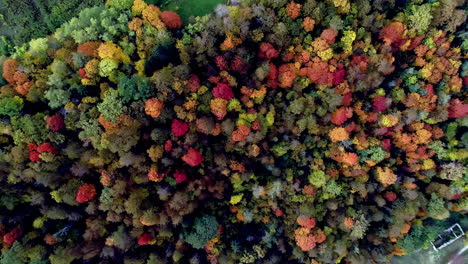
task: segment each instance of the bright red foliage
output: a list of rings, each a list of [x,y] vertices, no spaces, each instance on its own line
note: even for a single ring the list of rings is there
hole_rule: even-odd
[[[189,148],[188,152],[182,157],[182,160],[192,167],[199,165],[200,163],[204,161],[204,158],[203,158],[198,150],[194,148]]]
[[[343,124],[347,120],[353,116],[353,112],[352,108],[346,107],[340,107],[342,108],[338,108],[333,114],[332,112],[331,121],[332,123],[339,126],[339,125]]]
[[[266,75],[267,81],[267,86],[271,88],[276,89],[278,86],[278,79],[277,81],[278,75],[278,69],[273,63],[269,63],[269,72],[267,76]]]
[[[40,159],[39,154],[37,151],[37,145],[34,143],[29,143],[27,149],[28,147],[29,155],[29,159],[34,162],[41,161],[41,157]]]
[[[34,162],[41,161],[41,159],[39,155],[41,155],[36,151],[31,151],[29,154],[29,159]]]
[[[221,83],[217,83],[212,92],[213,96],[216,98],[221,98],[227,100],[234,98],[234,94],[232,90],[229,85],[230,84]]]
[[[41,143],[43,144],[38,145],[34,143],[29,143],[27,149],[28,147],[29,155],[29,159],[34,162],[40,161],[42,160],[39,155],[45,152],[54,154],[58,154],[58,151],[53,147],[51,143],[47,142]]]
[[[40,153],[40,154],[45,152],[54,154],[58,154],[58,151],[53,147],[51,143],[47,142],[41,143],[43,144],[38,145],[36,151]]]
[[[181,170],[176,170],[174,174],[173,175],[173,176],[177,183],[181,183],[187,180],[187,176],[185,171]]]
[[[431,96],[435,95],[434,89],[432,84],[426,84],[428,85],[424,85],[426,86],[424,87],[427,93],[427,96]]]
[[[86,72],[84,68],[80,68],[79,70],[79,74],[82,78],[87,79],[89,79],[86,74]]]
[[[174,119],[172,122],[171,129],[173,134],[178,137],[181,136],[185,135],[189,129],[189,125],[186,123],[177,119]]]
[[[457,194],[456,194],[451,197],[450,196],[450,200],[456,200],[462,197],[463,195],[463,193],[459,193]]]
[[[82,184],[78,189],[77,195],[75,200],[79,203],[84,203],[93,199],[96,195],[96,190],[94,185],[92,184]]]
[[[346,70],[344,69],[339,69],[333,73],[333,80],[332,84],[335,85],[337,85],[343,82],[345,78]]]
[[[164,145],[164,150],[168,152],[172,150],[172,145],[173,145],[171,140],[167,140]]]
[[[4,235],[3,236],[3,242],[6,244],[7,248],[10,248],[17,239],[22,235],[22,231],[21,227],[16,227],[9,232]]]
[[[148,233],[143,233],[145,234],[140,235],[138,239],[138,245],[142,246],[143,245],[148,245],[150,241],[154,240],[154,239],[152,235]]]

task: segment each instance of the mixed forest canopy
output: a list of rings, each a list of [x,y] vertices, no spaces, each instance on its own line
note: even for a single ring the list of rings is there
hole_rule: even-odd
[[[439,233],[455,221],[468,228],[468,133],[468,73],[467,2],[463,0],[242,0],[214,7],[218,1],[185,4],[168,1],[121,0],[95,1],[2,1],[0,25],[0,73],[0,264],[152,263],[354,263],[387,263],[395,256],[407,255],[429,246]],[[64,13],[72,9],[80,12],[69,18]]]

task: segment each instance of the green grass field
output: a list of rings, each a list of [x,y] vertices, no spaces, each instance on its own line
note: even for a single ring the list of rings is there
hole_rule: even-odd
[[[219,4],[225,4],[227,0],[168,0],[164,1],[160,1],[161,3],[160,5],[163,10],[169,10],[177,12],[181,17],[186,24],[190,16],[202,16],[209,13],[214,10],[215,7]]]

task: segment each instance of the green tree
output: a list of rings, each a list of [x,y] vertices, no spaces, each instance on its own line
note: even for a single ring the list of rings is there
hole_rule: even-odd
[[[116,118],[122,114],[124,113],[124,107],[122,102],[119,98],[118,94],[118,90],[113,89],[109,89],[106,93],[103,102],[101,103],[97,106],[99,111],[103,116],[105,120],[112,121],[110,122],[116,123]]]
[[[398,240],[397,245],[404,249],[406,254],[411,254],[416,251],[422,248],[429,248],[430,244],[437,236],[443,229],[441,226],[435,225],[414,225],[412,228],[410,233],[401,240]]]
[[[20,117],[16,116],[12,118],[11,123],[13,130],[13,137],[15,144],[28,143],[34,142],[38,144],[45,142],[47,138],[49,130],[44,119],[45,115],[43,113],[39,113],[32,116],[30,115],[25,115]]]
[[[323,171],[319,170],[313,170],[308,177],[309,183],[316,187],[321,187],[325,185],[327,181],[328,177]]]
[[[408,21],[408,25],[410,29],[419,35],[423,35],[427,30],[432,21],[431,4],[426,4],[422,5],[410,5],[405,11],[406,18]]]
[[[131,8],[133,4],[133,0],[108,0],[106,1],[106,5],[107,5],[114,8],[123,10]]]
[[[22,264],[27,263],[28,258],[27,257],[23,246],[20,242],[16,241],[12,246],[12,247],[5,252],[0,255],[0,264]]]
[[[450,214],[445,205],[445,203],[443,199],[439,197],[434,193],[432,193],[427,208],[428,216],[437,219],[443,219],[448,218]]]
[[[82,10],[77,17],[72,18],[70,21],[64,24],[56,31],[55,35],[59,40],[63,40],[69,37],[73,38],[78,43],[83,43],[87,41],[101,40],[105,41],[114,40],[123,35],[127,35],[129,30],[127,25],[130,15],[129,11],[118,10],[114,8],[106,8],[102,6],[96,6],[98,7],[87,8]]]
[[[17,96],[13,96],[15,97],[6,97],[0,98],[0,115],[7,115],[11,117],[19,115],[19,114],[23,107],[23,99]]]
[[[119,78],[118,87],[119,94],[121,97],[123,103],[127,103],[134,100],[145,100],[149,98],[153,95],[149,81],[149,78],[144,78],[137,76],[139,75],[134,75],[130,78],[124,75]]]
[[[44,97],[49,101],[48,104],[52,109],[55,109],[60,107],[64,105],[71,100],[70,99],[71,94],[68,90],[60,89],[49,89],[44,93]]]
[[[207,242],[216,236],[218,228],[218,222],[214,216],[204,215],[203,217],[199,217],[195,219],[192,229],[186,238],[187,243],[191,244],[194,248],[199,249],[204,247]]]

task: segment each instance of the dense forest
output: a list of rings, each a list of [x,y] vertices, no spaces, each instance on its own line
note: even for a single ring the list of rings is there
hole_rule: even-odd
[[[0,0],[0,264],[42,264],[109,263],[142,264],[165,263],[269,263],[345,264],[389,263],[393,257],[411,254],[430,247],[440,232],[455,222],[468,229],[468,65],[467,0],[310,0],[158,1],[126,0],[88,1]]]

